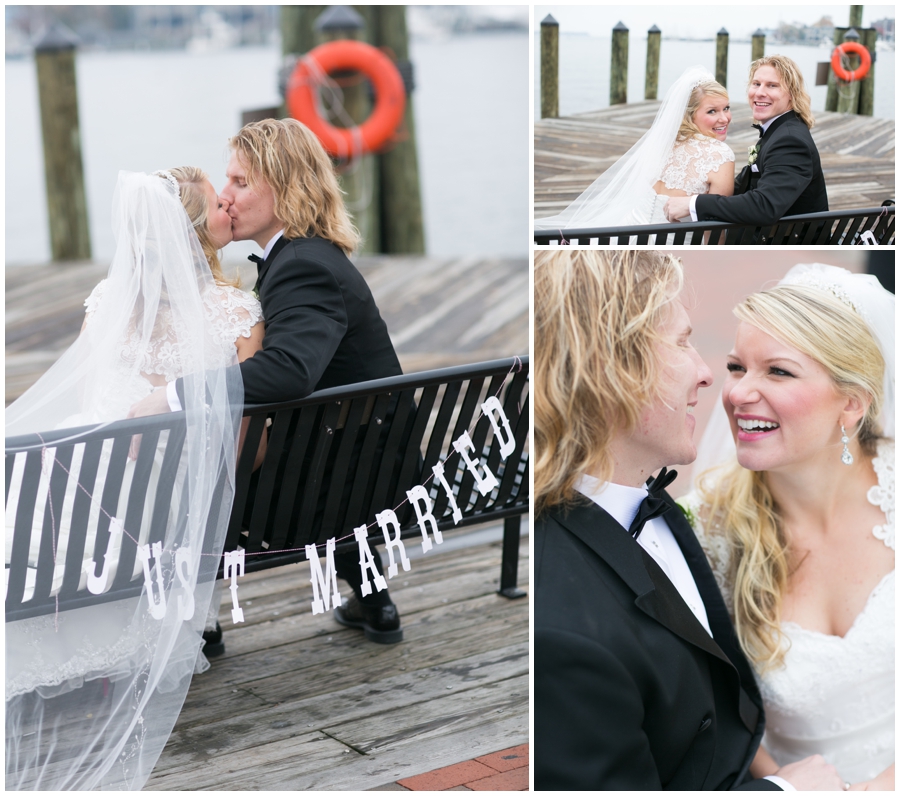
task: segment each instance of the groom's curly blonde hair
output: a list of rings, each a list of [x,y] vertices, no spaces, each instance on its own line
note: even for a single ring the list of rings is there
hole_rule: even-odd
[[[239,156],[247,171],[248,182],[253,189],[263,182],[272,188],[274,195],[274,214],[285,225],[284,234],[285,239],[321,237],[332,242],[349,255],[359,245],[359,234],[350,221],[332,162],[316,137],[305,125],[293,119],[267,119],[246,125],[229,141],[229,145]]]
[[[535,506],[538,514],[551,506],[571,502],[575,497],[574,483],[585,473],[607,481],[614,470],[608,447],[617,432],[629,433],[639,425],[641,410],[658,398],[667,342],[660,330],[665,319],[667,305],[680,293],[684,278],[680,259],[658,251],[622,251],[567,250],[556,252],[540,251],[534,258],[534,365],[533,370],[535,466],[534,478]]]

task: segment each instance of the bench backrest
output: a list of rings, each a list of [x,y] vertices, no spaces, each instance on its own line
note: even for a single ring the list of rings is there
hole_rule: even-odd
[[[870,230],[877,245],[892,245],[894,241],[894,206],[884,206],[877,208],[857,209],[788,216],[771,225],[749,225],[718,221],[693,222],[600,228],[590,228],[559,231],[536,231],[533,238],[536,245],[560,245],[564,242],[581,245],[647,244],[666,245],[715,245],[726,242],[730,245],[852,245],[863,243],[862,234]]]

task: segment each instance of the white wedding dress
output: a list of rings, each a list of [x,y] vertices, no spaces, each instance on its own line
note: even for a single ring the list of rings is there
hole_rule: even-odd
[[[766,731],[763,744],[780,766],[818,753],[835,766],[843,779],[852,783],[869,780],[895,762],[894,721],[895,642],[894,637],[895,579],[893,569],[873,588],[864,607],[843,638],[809,630],[793,622],[783,622],[781,628],[790,645],[781,668],[758,676],[766,714]],[[873,527],[873,535],[895,550],[895,496],[894,441],[880,440],[873,464],[879,483],[868,491],[867,500],[884,512],[887,523]],[[733,612],[733,589],[726,579],[729,568],[729,547],[719,527],[705,528],[701,519],[704,507],[696,490],[680,501],[692,513],[694,530],[709,559],[715,577],[729,610]]]
[[[146,611],[138,610],[138,597],[6,623],[6,700],[34,690],[47,697],[68,692],[100,676],[114,681],[130,674],[136,664],[134,653],[154,631],[154,622]],[[151,346],[143,346],[139,333],[129,335],[120,348],[120,377],[88,411],[67,417],[58,427],[69,428],[124,418],[129,408],[154,389],[146,376],[159,376],[168,382],[189,373],[191,354],[181,349],[164,312],[160,312]],[[211,349],[218,352],[218,361],[206,360],[215,367],[227,367],[234,359],[237,338],[250,336],[252,327],[263,318],[258,299],[234,287],[213,285],[202,296],[208,327],[215,341]],[[51,596],[59,592],[65,567],[71,509],[77,486],[74,478],[69,482],[55,545],[57,565],[54,574]],[[25,453],[17,455],[7,500],[6,523],[6,561],[8,574],[18,499],[25,459]],[[24,600],[33,592],[43,523],[43,511],[35,511]],[[150,478],[139,543],[145,543],[165,446],[164,441],[159,444]],[[88,567],[93,567],[93,552],[100,506],[95,500],[87,529],[81,589],[85,584]],[[108,280],[100,281],[85,302],[88,327],[103,300]],[[135,461],[127,461],[117,517],[124,517]],[[111,452],[107,447],[101,457],[92,494],[102,494]],[[50,448],[38,492],[38,505],[43,505],[48,489],[54,448]],[[110,561],[117,562],[122,535],[112,536]],[[202,655],[185,663],[203,672],[210,665]],[[70,467],[74,475],[79,471],[83,446],[77,447]],[[133,579],[141,576],[142,567],[139,558],[134,565]],[[45,644],[46,638],[69,639],[67,644]],[[111,566],[107,583],[113,583],[115,564]],[[181,496],[176,491],[171,502],[176,507]],[[204,617],[197,617],[193,625],[203,621]]]

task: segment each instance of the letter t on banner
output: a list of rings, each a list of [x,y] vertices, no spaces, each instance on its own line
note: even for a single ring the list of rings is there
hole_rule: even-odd
[[[224,579],[231,577],[231,584],[229,588],[231,592],[233,608],[232,611],[232,618],[234,623],[240,623],[244,621],[243,610],[239,607],[237,593],[238,588],[237,581],[237,577],[244,575],[245,563],[245,552],[242,548],[235,551],[226,551],[224,554],[224,571],[223,575]]]
[[[507,417],[497,397],[491,395],[481,406],[481,410],[488,418],[493,428],[496,439],[499,441],[501,458],[505,461],[515,448],[515,440]],[[494,412],[496,412],[499,418],[495,417]],[[503,431],[501,433],[501,423]]]
[[[474,446],[467,431],[462,433],[459,439],[453,442],[454,449],[459,453],[467,468],[472,474],[475,480],[475,484],[477,488],[482,496],[488,495],[498,484],[498,481],[486,464],[482,465],[484,470],[483,477],[478,471],[476,463],[469,457],[468,450],[475,451]]]
[[[438,545],[442,543],[442,534],[438,528],[437,523],[432,513],[433,505],[424,486],[418,485],[406,493],[409,500],[414,508],[422,535],[422,547],[423,553],[427,553],[432,547],[432,543],[428,535],[428,525],[430,524],[435,541]],[[421,506],[425,507],[424,513]]]
[[[306,557],[310,564],[310,575],[313,591],[312,614],[320,614],[330,609],[331,600],[336,607],[341,606],[342,600],[338,587],[336,569],[334,559],[335,539],[331,538],[326,541],[326,564],[324,576],[323,575],[316,545],[305,545]],[[330,585],[332,591],[328,590]]]
[[[384,578],[378,571],[375,566],[373,556],[368,544],[367,533],[367,525],[362,525],[354,529],[354,534],[358,544],[360,555],[360,565],[362,578],[361,585],[361,593],[364,597],[372,593],[372,588],[367,575],[367,569],[372,573],[377,591],[385,590],[388,587]]]
[[[382,530],[385,540],[385,544],[389,557],[388,579],[397,576],[398,568],[394,558],[393,549],[397,547],[404,572],[410,570],[410,562],[405,552],[405,548],[400,538],[401,533],[397,516],[392,509],[388,509],[376,515],[376,519]],[[394,538],[390,537],[390,526],[394,527]]]

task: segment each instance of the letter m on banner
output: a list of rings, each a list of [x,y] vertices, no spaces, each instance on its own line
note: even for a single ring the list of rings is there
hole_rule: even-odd
[[[326,563],[324,576],[321,566],[316,545],[305,545],[306,555],[310,565],[310,575],[313,591],[312,614],[320,614],[331,609],[331,601],[336,608],[342,604],[342,599],[338,588],[336,570],[334,561],[335,539],[331,538],[326,541]]]

